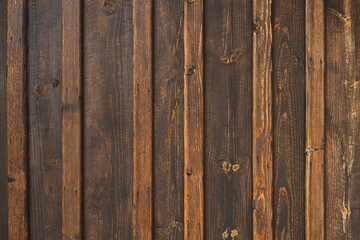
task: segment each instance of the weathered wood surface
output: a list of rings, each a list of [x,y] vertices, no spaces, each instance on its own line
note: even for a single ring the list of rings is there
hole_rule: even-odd
[[[305,219],[306,239],[324,239],[324,149],[325,145],[324,132],[325,119],[324,86],[325,58],[324,54],[325,48],[324,43],[324,2],[315,0],[306,0],[305,33],[305,37],[306,85],[306,146],[305,189],[306,193],[305,200]]]
[[[184,155],[184,82],[183,74],[184,68],[184,15],[183,11],[184,7],[184,1],[180,0],[160,0],[154,2],[154,8],[153,41],[154,47],[153,51],[154,71],[154,181],[154,239],[175,240],[180,240],[184,239],[184,191],[183,187]]]
[[[237,238],[250,239],[252,235],[252,183],[251,179],[252,173],[252,53],[252,1],[248,0],[223,1],[207,0],[204,4],[204,37],[205,41],[204,54],[204,76],[205,82],[204,86],[205,154],[205,233],[206,239],[228,239]]]
[[[273,110],[273,137],[274,151],[273,155],[274,179],[274,199],[273,218],[275,239],[305,239],[305,233],[305,118],[305,37],[304,33],[305,19],[305,1],[285,1],[275,0],[272,14],[273,18],[273,27],[274,31],[273,36]]]
[[[271,12],[272,6],[272,1],[264,0],[253,0],[253,64],[252,68],[253,80],[253,117],[252,121],[253,127],[252,135],[253,143],[252,160],[253,164],[252,168],[253,172],[253,199],[254,203],[253,210],[253,239],[266,239],[270,240],[273,238],[272,217],[273,217],[272,200],[273,167],[272,138],[272,80],[271,76],[272,72],[272,60],[271,56],[272,38]]]

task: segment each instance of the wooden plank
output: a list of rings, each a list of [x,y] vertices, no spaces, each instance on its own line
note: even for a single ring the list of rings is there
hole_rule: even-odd
[[[3,204],[0,204],[0,239],[8,239],[8,179],[7,156],[7,134],[6,129],[7,124],[6,120],[7,116],[7,104],[6,100],[7,92],[7,30],[7,5],[9,1],[5,0],[0,2],[0,127],[0,146],[0,192],[2,193],[0,196],[0,202]]]
[[[132,234],[132,197],[133,121],[133,69],[132,58],[133,54],[132,7],[132,1],[107,0],[103,1],[91,0],[84,0],[83,5],[84,10],[83,43],[84,49],[83,53],[84,83],[83,89],[84,97],[83,135],[84,139],[83,166],[84,198],[83,239],[93,240],[104,239],[133,239]]]
[[[184,61],[183,31],[184,21],[183,12],[184,4],[182,0],[159,0],[154,2],[153,46],[154,58],[154,146],[154,239],[173,239],[184,240],[184,187],[183,183],[184,179],[183,175],[184,167],[184,130],[183,126],[184,100],[183,95],[184,81],[183,77]]]
[[[306,10],[305,31],[306,37],[305,41],[306,45],[306,99],[306,164],[305,175],[306,190],[305,203],[306,239],[324,239],[324,147],[324,127],[325,123],[324,96],[324,74],[325,70],[324,63],[324,11],[324,1],[310,0],[306,0]]]
[[[189,0],[184,2],[184,96],[184,130],[184,226],[184,240],[197,239],[204,239],[204,184],[203,180],[204,172],[204,136],[203,89],[203,0]]]
[[[26,0],[8,1],[7,19],[8,17],[7,40],[7,64],[8,68],[7,75],[7,94],[6,98],[7,102],[7,134],[7,154],[8,188],[8,239],[13,240],[24,239],[28,239],[28,166],[27,143],[27,101],[26,86],[27,82],[26,69],[27,56],[26,55]]]
[[[133,239],[152,239],[153,220],[152,217],[153,213],[152,190],[152,168],[153,148],[152,144],[153,136],[153,83],[152,79],[153,75],[152,60],[152,1],[146,0],[133,0],[133,24],[134,38],[133,75],[134,81],[133,85],[134,89],[134,140],[133,144],[134,150],[133,157],[134,161],[133,165]]]
[[[253,212],[253,239],[267,239],[271,240],[273,238],[272,217],[273,217],[272,200],[273,169],[272,144],[272,80],[271,76],[272,72],[272,61],[271,57],[272,37],[271,14],[272,1],[264,0],[253,0],[253,20],[254,24],[253,33],[253,127],[253,150],[252,155],[253,167],[253,197],[254,201]]]
[[[274,114],[273,118],[274,144],[273,160],[274,174],[274,227],[275,239],[305,239],[305,233],[305,133],[305,37],[304,33],[305,19],[305,1],[273,1],[273,16],[274,31],[273,36],[273,64],[274,68],[273,77]]]
[[[81,33],[81,0],[63,0],[62,3],[62,92],[62,155],[63,159],[62,172],[63,183],[62,194],[62,239],[66,240],[81,239],[81,185],[82,173],[81,169],[82,145],[81,132],[82,128],[81,123],[81,96],[82,92],[81,73],[81,60],[82,56],[81,45],[82,38]]]
[[[360,52],[358,47],[360,42],[360,30],[359,26],[360,8],[359,2],[355,0],[347,0],[343,1],[327,0],[325,4],[326,10],[326,87],[325,91],[326,101],[326,113],[325,132],[326,146],[325,151],[326,167],[325,171],[326,181],[326,188],[325,205],[327,208],[325,212],[325,234],[327,239],[358,239],[360,232],[359,228],[360,214],[360,189],[359,185],[360,175],[360,162],[358,161],[360,154],[360,144],[358,140],[360,136],[360,120],[359,116],[360,104],[360,95],[358,84],[359,82]]]
[[[205,114],[205,219],[206,226],[205,231],[206,239],[231,239],[235,238],[252,239],[252,224],[252,126],[252,37],[252,0],[240,0],[228,1],[208,0],[204,5],[204,36],[206,40],[204,52],[205,56],[204,67],[206,81],[204,85],[205,102],[204,106]]]
[[[48,239],[61,239],[62,235],[62,148],[61,126],[62,106],[61,98],[62,87],[62,38],[61,34],[62,22],[62,6],[61,1],[28,0],[28,55],[29,87],[28,91],[29,97],[29,167],[30,192],[29,194],[30,200],[30,238],[39,240]]]

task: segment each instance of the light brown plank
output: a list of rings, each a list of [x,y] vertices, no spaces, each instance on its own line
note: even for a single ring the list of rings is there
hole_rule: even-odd
[[[82,177],[81,168],[81,159],[82,155],[81,148],[81,92],[82,90],[81,83],[81,11],[80,0],[63,0],[62,3],[62,92],[62,156],[63,160],[62,164],[63,182],[62,205],[62,239],[66,240],[81,239],[81,181]]]
[[[306,137],[306,157],[305,182],[306,186],[305,209],[305,223],[306,239],[324,239],[324,123],[325,119],[324,104],[324,25],[324,0],[306,0],[306,32],[306,46]]]
[[[153,111],[152,60],[152,0],[133,0],[133,20],[134,42],[133,70],[134,86],[134,153],[133,157],[134,161],[133,168],[133,239],[140,239],[147,240],[152,239],[152,227],[153,223],[152,214],[152,159],[153,151],[152,147],[153,133]]]
[[[27,131],[26,127],[27,123],[26,98],[27,100],[26,89],[26,84],[27,80],[26,75],[26,0],[14,0],[8,2],[8,16],[7,47],[7,64],[8,68],[7,83],[7,144],[8,176],[8,239],[13,240],[24,240],[28,239],[28,186],[27,171],[28,167],[27,144]]]
[[[272,222],[273,213],[272,210],[272,182],[273,178],[272,169],[272,91],[271,75],[272,71],[271,51],[272,37],[271,14],[271,7],[272,1],[264,0],[253,0],[253,20],[254,24],[253,35],[253,157],[253,197],[254,201],[253,216],[253,239],[272,239],[273,235]]]
[[[184,219],[184,237],[186,240],[195,239],[204,239],[204,186],[203,182],[204,168],[204,140],[203,135],[204,131],[203,116],[203,0],[186,0],[184,4],[184,72],[184,160]]]

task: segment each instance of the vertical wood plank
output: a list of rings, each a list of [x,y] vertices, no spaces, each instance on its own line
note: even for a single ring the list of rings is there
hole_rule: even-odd
[[[152,60],[152,0],[133,0],[134,53],[133,60],[134,67],[133,75],[134,81],[133,85],[134,89],[134,139],[133,188],[133,238],[148,240],[152,239],[152,230],[153,226],[152,211],[152,182],[153,134],[153,83],[152,79],[153,75]]]
[[[183,37],[184,15],[183,17],[184,4],[183,0],[156,0],[154,3],[153,45],[154,61],[154,149],[154,239],[161,239],[184,240],[184,179],[183,175],[184,167],[184,130],[183,126],[184,100],[183,94],[184,86],[183,71],[184,45]]]
[[[84,196],[83,239],[91,240],[106,239],[132,239],[132,191],[133,147],[133,46],[132,1],[108,0],[84,0],[83,5],[84,33],[83,52],[84,81],[83,87],[84,98],[83,103],[84,112],[83,133],[84,138],[83,167]]]
[[[359,69],[360,65],[360,52],[358,47],[360,43],[360,27],[359,29],[360,6],[359,1],[353,0],[338,1],[330,0],[325,1],[326,27],[326,87],[325,91],[326,101],[325,143],[326,143],[325,153],[326,165],[325,173],[326,179],[326,189],[325,204],[327,208],[325,212],[325,234],[327,239],[358,239],[360,231],[359,228],[360,214],[359,210],[360,206],[360,191],[359,182],[360,162],[358,161],[360,154],[360,144],[358,140],[360,136],[360,120],[359,116],[360,104],[360,91],[358,86],[360,73]]]
[[[272,37],[271,14],[272,1],[264,0],[253,0],[253,82],[253,151],[252,155],[253,167],[253,197],[254,201],[253,216],[253,239],[267,239],[271,240],[273,238],[272,219],[273,215],[272,202],[273,165],[272,150],[272,81],[271,75],[272,73],[272,61],[271,57]]]
[[[184,176],[184,240],[197,239],[204,239],[204,185],[203,181],[204,171],[204,138],[203,87],[203,0],[188,0],[184,2],[184,65],[185,69],[184,78]]]
[[[324,65],[324,1],[320,0],[306,0],[306,17],[305,21],[306,47],[306,122],[306,155],[305,184],[306,190],[305,203],[306,239],[324,239],[324,127],[325,123],[324,98],[324,74],[325,70]]]
[[[33,0],[28,0],[28,42],[29,87],[28,91],[29,97],[29,151],[30,207],[30,222],[31,226],[30,233],[30,238],[39,240],[48,239],[61,239],[62,235],[62,132],[61,128],[62,105],[61,97],[62,87],[62,5],[61,1]]]
[[[273,39],[273,64],[274,68],[273,77],[274,114],[273,119],[274,143],[273,161],[274,171],[274,225],[275,239],[305,239],[305,118],[305,37],[304,33],[305,27],[305,1],[283,1],[275,0],[273,10],[273,24],[274,28]]]
[[[26,101],[27,97],[26,90],[27,79],[26,74],[26,64],[27,60],[26,51],[26,0],[15,0],[13,1],[8,1],[8,9],[7,16],[8,20],[7,37],[7,64],[8,68],[7,77],[7,94],[6,98],[7,102],[7,152],[8,186],[8,239],[13,240],[24,239],[28,239],[28,166],[27,143],[27,105]]]
[[[62,171],[63,184],[62,193],[62,239],[66,240],[81,239],[81,175],[82,177],[81,166],[82,144],[81,135],[81,94],[82,89],[81,82],[81,47],[81,4],[80,0],[63,0],[62,3],[62,156],[63,160]]]
[[[205,232],[206,239],[230,239],[237,238],[248,239],[252,238],[252,123],[252,46],[253,42],[252,35],[252,0],[239,0],[229,1],[207,0],[204,4],[204,24],[205,48],[204,52],[205,88],[205,189],[206,196],[205,201],[205,221],[206,225]]]
[[[7,30],[7,8],[8,0],[0,1],[0,127],[0,147],[0,192],[2,193],[0,196],[0,239],[8,239],[8,179],[7,156],[7,134],[6,130],[7,128],[7,104],[6,100],[7,92]]]

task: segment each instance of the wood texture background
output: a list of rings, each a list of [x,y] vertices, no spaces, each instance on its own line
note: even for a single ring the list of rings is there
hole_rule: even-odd
[[[144,239],[185,240],[288,239],[358,239],[360,219],[360,94],[359,90],[360,68],[360,3],[356,0],[205,0],[61,0],[3,0],[0,6],[0,240],[55,239],[73,240],[80,239]]]

